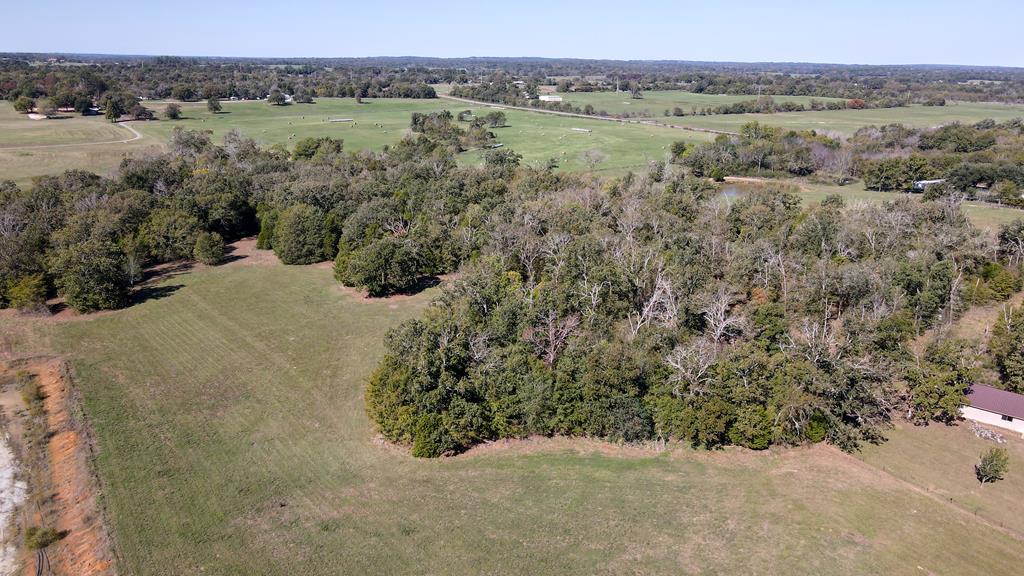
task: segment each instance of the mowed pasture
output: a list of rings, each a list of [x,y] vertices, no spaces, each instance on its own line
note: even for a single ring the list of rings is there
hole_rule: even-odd
[[[207,110],[205,102],[181,104],[184,117],[180,120],[136,121],[112,124],[101,117],[76,117],[63,120],[34,120],[14,112],[9,103],[0,104],[0,127],[5,128],[0,138],[0,177],[27,184],[31,177],[76,168],[106,174],[115,169],[125,155],[164,148],[174,127],[210,131],[213,139],[219,143],[227,132],[234,129],[266,146],[280,145],[290,149],[299,138],[327,136],[344,139],[348,150],[378,150],[396,143],[408,134],[411,114],[449,110],[454,114],[467,108],[484,115],[495,107],[483,106],[476,107],[443,99],[365,99],[361,104],[352,99],[322,98],[313,103],[277,107],[258,101],[223,102],[223,111],[215,115]],[[506,109],[507,127],[493,129],[499,142],[523,155],[525,163],[542,165],[554,157],[562,170],[582,170],[591,167],[581,159],[582,152],[597,148],[607,157],[595,169],[617,173],[644,168],[650,160],[664,158],[672,141],[702,142],[711,139],[708,134],[659,126],[615,123],[593,119],[568,118]],[[124,125],[128,124],[143,136],[129,143],[102,143],[134,136]],[[464,163],[481,163],[481,152],[470,151],[461,156]],[[152,101],[143,103],[161,115],[168,103]],[[349,118],[352,122],[330,122]],[[573,131],[578,127],[592,132]]]
[[[33,176],[58,172],[69,169],[83,169],[105,174],[115,167],[126,154],[141,153],[157,144],[152,140],[144,138],[131,140],[136,136],[123,125],[113,124],[100,117],[83,117],[73,113],[59,119],[33,120],[26,115],[15,112],[10,103],[3,101],[0,105],[0,179],[10,179],[26,185]]]
[[[978,460],[982,452],[997,444],[979,437],[971,431],[969,423],[963,422],[955,426],[933,424],[926,427],[916,427],[905,423],[889,432],[889,440],[886,444],[866,447],[858,458],[896,477],[920,487],[939,498],[950,500],[974,515],[1024,534],[1024,442],[1019,435],[1007,430],[1000,431],[1006,441],[1002,445],[1009,453],[1011,469],[1003,480],[983,486],[976,479],[973,466]]]
[[[589,104],[598,112],[603,111],[613,115],[628,114],[639,117],[664,117],[666,109],[671,112],[674,107],[680,107],[686,115],[707,108],[712,108],[756,99],[757,95],[728,95],[706,94],[678,90],[644,91],[641,99],[633,99],[629,92],[588,92],[558,93],[553,95],[561,96],[563,100],[581,108]],[[832,98],[815,98],[804,96],[770,95],[777,103],[792,102],[809,106],[812,99],[822,102],[842,99]]]
[[[492,129],[499,143],[523,155],[524,162],[541,165],[551,158],[558,159],[560,168],[570,170],[590,169],[580,156],[585,150],[598,149],[608,158],[596,166],[596,170],[644,169],[650,160],[664,159],[672,141],[702,142],[712,139],[708,134],[656,126],[539,114],[493,106],[476,106],[444,99],[419,100],[403,99],[364,99],[363,104],[351,99],[322,98],[314,103],[275,107],[262,102],[223,102],[223,112],[214,114],[207,111],[205,103],[183,105],[183,120],[146,123],[134,123],[140,132],[167,141],[174,127],[211,130],[218,141],[228,130],[235,129],[265,145],[281,144],[290,147],[299,139],[312,136],[328,136],[344,139],[347,150],[379,149],[410,134],[409,126],[412,112],[428,113],[447,109],[454,115],[467,109],[480,116],[499,109],[506,114],[507,126]],[[461,156],[464,163],[482,162],[482,151],[468,151]],[[165,103],[150,103],[154,110],[163,110]],[[352,122],[330,122],[331,119],[352,119]]]
[[[34,324],[35,336],[16,340],[22,351],[42,343],[71,358],[87,418],[96,431],[103,496],[123,560],[122,572],[136,574],[596,574],[647,573],[1010,574],[1024,558],[1022,542],[862,461],[825,446],[761,452],[732,449],[707,453],[680,447],[658,452],[581,440],[553,439],[488,446],[455,458],[418,461],[400,449],[378,443],[363,408],[363,388],[382,351],[382,337],[389,327],[420,314],[437,289],[409,297],[368,301],[339,289],[328,268],[239,262],[171,277],[148,291],[150,299],[125,310],[78,319]],[[947,489],[959,499],[969,489],[990,508],[1021,492],[1019,482],[977,490],[959,480]],[[882,445],[866,461],[901,458],[904,444]],[[958,470],[973,464],[973,445],[944,462]],[[942,443],[928,443],[928,451],[906,455],[926,462]],[[24,328],[22,320],[0,315],[0,330],[8,323]]]
[[[948,102],[946,106],[931,107],[916,105],[906,107],[851,110],[790,112],[766,114],[732,114],[674,117],[663,121],[677,125],[731,132],[737,132],[744,124],[755,121],[792,130],[815,130],[819,132],[833,132],[848,136],[865,126],[898,123],[917,128],[930,128],[953,122],[974,123],[987,118],[1000,121],[1024,117],[1024,105],[988,103]]]

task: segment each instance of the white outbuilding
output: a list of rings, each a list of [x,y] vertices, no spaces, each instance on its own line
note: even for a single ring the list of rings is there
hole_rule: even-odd
[[[962,417],[981,423],[1014,431],[1024,436],[1024,395],[1018,394],[981,384],[973,384],[967,396],[969,404],[961,409]]]

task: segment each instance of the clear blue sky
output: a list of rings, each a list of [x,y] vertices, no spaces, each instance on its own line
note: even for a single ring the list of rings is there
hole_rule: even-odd
[[[56,0],[19,11],[6,10],[0,51],[247,56],[316,56],[320,57],[410,55],[447,57],[468,56],[522,56],[733,61],[788,61],[884,64],[928,63],[1024,66],[1024,0],[947,0],[689,1],[521,0],[501,2],[451,0],[429,1],[230,0],[122,1],[91,2]]]

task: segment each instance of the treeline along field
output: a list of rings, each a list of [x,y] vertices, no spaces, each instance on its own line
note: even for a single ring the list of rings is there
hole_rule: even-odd
[[[229,265],[176,276],[157,284],[169,293],[111,314],[37,326],[57,352],[71,355],[86,414],[98,434],[97,469],[104,483],[104,501],[122,556],[121,571],[142,575],[190,572],[288,574],[475,572],[578,574],[639,569],[656,575],[691,570],[760,573],[796,571],[854,574],[949,570],[964,574],[999,574],[1020,560],[1020,543],[836,452],[818,448],[780,453],[726,451],[657,453],[575,441],[500,449],[441,461],[417,459],[379,444],[364,409],[365,380],[383,353],[383,335],[390,328],[422,314],[437,289],[409,298],[364,301],[339,292],[329,269],[276,265]],[[942,441],[924,452],[911,444],[913,459],[949,453]],[[979,497],[1012,498],[998,483],[983,490]],[[901,457],[904,443],[893,456],[884,444],[871,451],[872,459]],[[976,450],[955,463],[969,472]],[[13,318],[0,315],[0,328],[6,329]]]
[[[40,179],[25,191],[8,182],[3,186],[4,217],[3,303],[34,310],[55,291],[80,313],[129,305],[145,266],[192,258],[216,264],[226,243],[258,231],[258,247],[272,249],[286,265],[333,260],[336,279],[376,296],[412,291],[430,278],[460,270],[463,277],[447,290],[424,318],[404,325],[388,338],[386,357],[369,382],[368,410],[383,435],[425,457],[458,453],[484,441],[536,434],[582,436],[631,441],[669,439],[706,447],[735,444],[755,449],[826,441],[847,450],[884,437],[884,428],[897,413],[920,422],[954,419],[971,377],[948,360],[962,342],[942,342],[920,363],[907,356],[905,344],[922,331],[948,322],[972,304],[1004,301],[1021,286],[1020,222],[1001,227],[997,238],[975,230],[959,208],[963,197],[952,192],[849,207],[840,195],[806,206],[786,187],[762,186],[725,204],[684,150],[682,165],[654,162],[647,172],[605,180],[523,164],[511,148],[491,148],[480,167],[459,167],[455,152],[493,137],[489,127],[444,113],[413,114],[410,136],[382,153],[346,152],[342,140],[305,138],[292,149],[266,148],[232,131],[216,146],[205,132],[174,130],[168,154],[124,160],[114,179],[78,172]],[[781,151],[797,159],[815,142],[787,136]],[[775,133],[752,126],[750,134],[773,138]],[[945,133],[927,134],[938,143]]]

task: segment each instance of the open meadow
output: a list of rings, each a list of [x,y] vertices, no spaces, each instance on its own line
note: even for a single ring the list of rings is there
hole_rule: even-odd
[[[117,538],[123,573],[142,574],[456,574],[777,573],[882,574],[1004,574],[1024,558],[1021,540],[985,522],[1007,519],[1020,507],[997,509],[1024,494],[1020,479],[981,489],[968,480],[978,441],[951,452],[944,449],[943,429],[898,429],[893,443],[867,449],[859,459],[825,446],[755,452],[739,449],[705,452],[678,447],[662,452],[582,440],[549,439],[485,446],[453,459],[423,460],[376,441],[362,406],[367,375],[382,354],[382,334],[402,320],[419,315],[438,289],[393,299],[367,300],[338,286],[325,266],[285,267],[259,252],[226,265],[169,276],[144,291],[145,300],[121,311],[35,322],[11,315],[0,316],[0,333],[22,335],[7,341],[8,352],[65,354],[71,359],[87,418],[96,432],[103,501]],[[950,479],[920,476],[913,467],[940,457]],[[914,486],[916,482],[938,486],[944,495],[971,505],[970,512]]]
[[[175,127],[208,131],[218,143],[228,131],[235,129],[265,145],[291,146],[299,139],[318,135],[344,139],[347,150],[378,150],[408,135],[409,118],[415,112],[471,110],[475,114],[484,114],[500,107],[472,106],[447,100],[367,99],[361,104],[352,99],[324,98],[315,103],[275,107],[256,101],[224,102],[221,114],[209,113],[204,102],[182,104],[183,118],[177,121],[124,122],[113,124],[100,117],[71,116],[54,120],[35,120],[15,112],[7,103],[0,104],[0,179],[11,179],[24,187],[30,184],[31,177],[71,169],[89,170],[104,175],[111,173],[125,156],[163,150]],[[628,170],[643,171],[651,160],[663,159],[672,141],[701,142],[711,140],[712,134],[633,123],[620,123],[504,109],[508,126],[493,129],[499,142],[523,155],[525,163],[540,165],[554,157],[561,169],[579,171],[592,169],[581,156],[587,150],[603,151],[604,159],[592,167],[596,173],[615,175]],[[880,110],[791,113],[673,118],[675,124],[725,119],[738,122],[747,116],[763,116],[769,122],[815,114],[827,119],[830,131],[837,126],[860,126],[852,118],[865,122],[905,121],[893,116],[898,112],[913,112],[917,119],[934,116],[933,111],[960,110],[970,122],[986,117],[1001,119],[1024,114],[1024,106],[958,104],[944,108],[918,107]],[[828,194],[839,194],[850,200],[878,201],[893,198],[893,193],[864,191],[862,183],[842,187],[798,182],[805,201],[816,201]],[[993,228],[1021,217],[1024,212],[975,201],[964,206],[975,225]],[[467,151],[460,160],[468,164],[482,163],[483,151]],[[161,114],[167,102],[150,101],[146,105]],[[354,122],[329,122],[333,119],[350,119]],[[988,112],[1003,111],[1003,117]]]
[[[448,110],[454,113],[467,109],[486,115],[492,107],[474,107],[446,100],[366,99],[361,104],[352,99],[323,98],[314,103],[275,107],[261,101],[223,102],[223,111],[215,115],[207,110],[205,102],[182,104],[182,120],[131,121],[112,124],[101,117],[72,117],[56,120],[34,120],[16,112],[5,102],[0,107],[0,177],[26,185],[31,177],[76,168],[106,174],[116,167],[125,155],[164,148],[174,127],[209,131],[218,143],[226,132],[234,129],[266,146],[281,145],[289,148],[301,138],[325,136],[344,139],[347,150],[378,150],[403,138],[408,133],[411,114]],[[663,127],[551,116],[506,109],[507,127],[493,129],[499,142],[522,154],[526,163],[541,165],[553,157],[564,170],[590,169],[580,156],[584,151],[598,149],[606,156],[595,170],[617,172],[643,169],[650,160],[664,158],[670,144],[676,140],[698,142],[710,140],[709,134]],[[479,163],[482,157],[480,151],[468,151],[462,158],[465,163]],[[152,101],[145,104],[159,114],[167,103]],[[351,122],[330,122],[350,118]],[[591,130],[583,133],[572,128]]]
[[[585,150],[598,149],[608,157],[596,169],[621,171],[644,168],[650,160],[664,158],[671,143],[676,140],[699,142],[711,140],[709,135],[695,132],[647,125],[613,123],[605,121],[544,115],[492,106],[474,106],[442,99],[422,100],[398,99],[365,99],[361,104],[352,99],[321,98],[314,104],[299,104],[283,107],[272,107],[263,102],[224,102],[222,113],[214,114],[207,111],[205,103],[183,105],[183,120],[173,122],[133,123],[141,133],[165,142],[175,127],[211,130],[215,139],[234,128],[265,145],[281,144],[289,147],[299,139],[312,136],[329,136],[343,139],[348,150],[370,149],[375,151],[408,135],[411,115],[415,112],[426,113],[449,109],[453,114],[468,109],[475,115],[484,115],[496,109],[504,110],[508,126],[492,129],[500,143],[523,155],[525,163],[541,164],[555,157],[562,169],[579,170],[590,168],[580,157]],[[480,151],[467,151],[461,158],[466,163],[481,162]],[[164,103],[150,103],[154,110],[164,110]],[[353,122],[330,122],[349,118]]]
[[[613,115],[628,114],[638,117],[663,117],[666,110],[671,111],[675,107],[681,108],[686,115],[708,107],[712,108],[757,99],[756,95],[726,95],[697,93],[679,90],[644,91],[641,99],[632,99],[628,92],[587,92],[557,93],[565,101],[581,108],[589,104],[598,112],[603,111]],[[792,102],[808,106],[813,99],[822,102],[840,99],[832,98],[815,98],[804,96],[770,95],[777,103]]]
[[[995,103],[948,102],[946,106],[931,107],[919,105],[895,108],[880,108],[876,109],[791,112],[767,114],[726,114],[703,116],[689,116],[668,118],[663,121],[677,125],[731,132],[737,132],[744,124],[754,121],[793,130],[815,130],[821,132],[835,132],[846,135],[851,135],[863,126],[898,123],[917,128],[929,128],[953,122],[973,123],[990,118],[999,122],[1024,117],[1024,105],[1014,105]]]
[[[101,117],[83,117],[76,114],[59,119],[35,120],[16,112],[8,101],[0,104],[0,179],[11,179],[22,185],[28,184],[32,176],[55,173],[70,169],[90,170],[104,175],[117,166],[126,154],[144,153],[146,149],[157,149],[163,144],[152,138],[136,138],[135,134],[123,125],[109,123]]]

